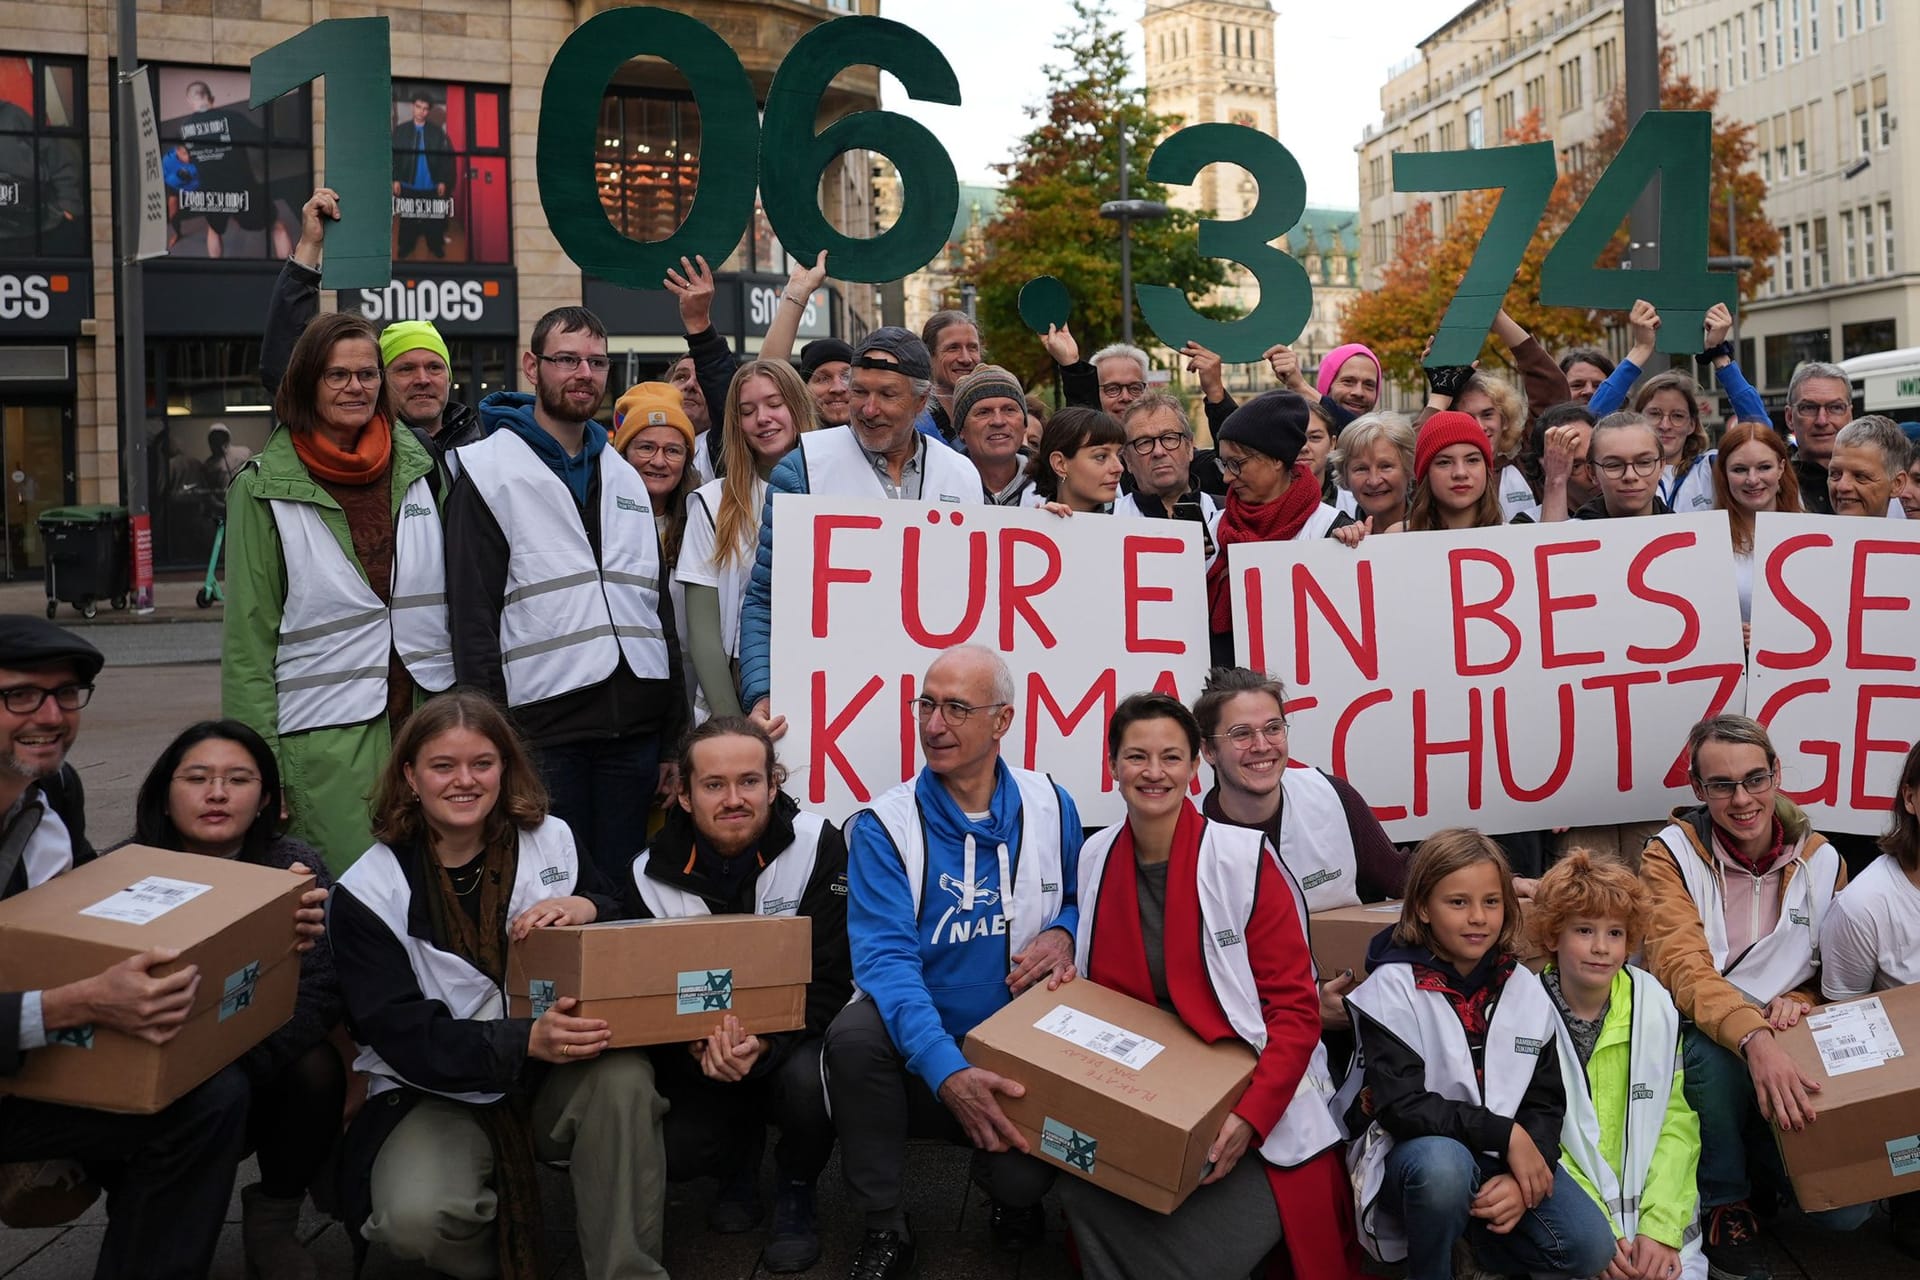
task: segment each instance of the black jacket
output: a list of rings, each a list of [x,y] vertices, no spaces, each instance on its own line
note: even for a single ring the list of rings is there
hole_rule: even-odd
[[[847,924],[846,848],[842,833],[829,822],[821,833],[814,869],[801,896],[797,914],[812,920],[812,977],[807,990],[805,1031],[761,1035],[767,1047],[750,1073],[756,1077],[774,1069],[801,1038],[821,1035],[852,994],[852,976]],[[713,914],[755,914],[757,874],[742,877],[731,896],[698,870],[692,818],[678,804],[668,807],[665,824],[652,840],[646,870],[647,878],[703,898]],[[756,855],[762,868],[783,854],[793,843],[798,804],[782,791],[776,797],[769,826]],[[621,886],[631,919],[647,919],[653,916],[633,883]]]
[[[1604,493],[1597,492],[1590,500],[1573,512],[1571,518],[1578,520],[1599,520],[1617,518],[1611,515],[1607,508]],[[1652,501],[1651,515],[1662,515],[1671,513],[1664,502],[1656,495]]]
[[[95,852],[86,840],[84,813],[84,792],[78,773],[69,765],[63,765],[58,774],[33,784],[27,794],[30,799],[36,789],[50,810],[65,824],[71,837],[74,867],[81,865],[95,858]],[[14,1074],[22,1067],[25,1051],[19,1045],[20,1004],[23,992],[0,991],[0,1077]],[[27,889],[25,866],[23,862],[0,890],[0,899],[10,898]],[[4,839],[5,830],[0,828],[0,839]],[[25,813],[27,804],[23,803],[20,812]]]
[[[1829,492],[1829,474],[1827,468],[1813,459],[1797,454],[1791,464],[1799,483],[1800,499],[1803,510],[1809,513],[1831,515],[1832,507]]]
[[[695,375],[708,408],[709,424],[705,445],[708,453],[710,472],[716,477],[724,475],[723,435],[727,397],[739,362],[725,339],[711,326],[699,333],[686,335],[689,351],[693,358]]]

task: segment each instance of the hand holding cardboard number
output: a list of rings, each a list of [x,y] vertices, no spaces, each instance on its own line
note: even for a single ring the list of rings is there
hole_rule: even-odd
[[[1310,387],[1302,373],[1298,354],[1285,344],[1275,344],[1262,353],[1269,365],[1276,380],[1286,389],[1299,391],[1302,386]]]
[[[1077,343],[1066,326],[1050,326],[1044,334],[1040,335],[1042,346],[1058,366],[1067,366],[1077,363],[1079,359],[1079,351]]]
[[[1652,303],[1644,299],[1636,299],[1629,312],[1628,321],[1631,345],[1628,359],[1637,364],[1642,364],[1657,350],[1657,341],[1662,322],[1658,311]]]
[[[678,271],[670,267],[665,274],[665,287],[676,295],[684,332],[691,336],[711,327],[711,310],[715,289],[714,277],[704,256],[696,254],[691,261],[684,257],[680,258]]]
[[[1733,329],[1733,318],[1731,310],[1725,303],[1716,303],[1707,311],[1703,327],[1703,350],[1712,348],[1727,340]]]
[[[1218,402],[1225,394],[1221,356],[1196,342],[1188,341],[1180,353],[1187,361],[1187,371],[1196,375],[1204,397],[1211,402]]]
[[[323,186],[317,188],[301,208],[301,234],[293,255],[294,260],[318,270],[322,262],[323,247],[328,222],[339,220],[340,213],[338,192]]]

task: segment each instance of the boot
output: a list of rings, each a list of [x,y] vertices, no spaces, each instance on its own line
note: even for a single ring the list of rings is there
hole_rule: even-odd
[[[303,1197],[283,1199],[268,1196],[259,1183],[242,1189],[242,1242],[249,1280],[318,1280],[317,1264],[296,1236]]]

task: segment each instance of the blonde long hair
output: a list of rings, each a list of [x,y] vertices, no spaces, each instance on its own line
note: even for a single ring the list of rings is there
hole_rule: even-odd
[[[791,416],[798,436],[816,429],[817,421],[811,396],[792,367],[781,361],[758,359],[741,364],[729,385],[723,420],[723,458],[725,471],[718,508],[714,513],[716,566],[723,570],[754,558],[760,514],[758,462],[744,436],[740,420],[739,393],[748,379],[764,376],[773,382]]]

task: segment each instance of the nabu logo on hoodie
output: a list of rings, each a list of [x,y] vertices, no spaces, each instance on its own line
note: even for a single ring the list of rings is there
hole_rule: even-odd
[[[932,944],[969,942],[979,938],[1004,936],[1007,931],[1006,917],[999,909],[1002,894],[989,886],[984,875],[970,889],[965,880],[944,872],[939,878],[937,885],[956,900],[937,919],[928,940]],[[991,914],[977,914],[981,908],[994,908]]]

